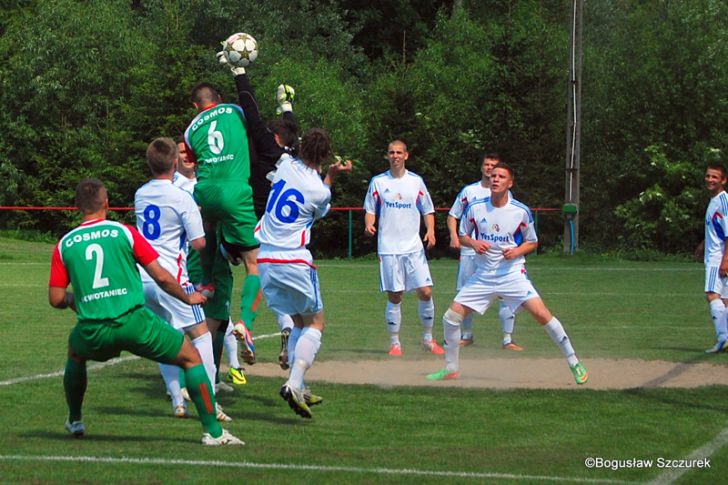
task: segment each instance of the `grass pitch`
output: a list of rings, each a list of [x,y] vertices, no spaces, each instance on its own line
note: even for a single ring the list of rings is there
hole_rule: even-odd
[[[0,399],[0,482],[45,483],[459,483],[647,483],[721,483],[728,469],[728,387],[714,386],[695,389],[631,389],[623,391],[567,390],[489,390],[409,387],[393,388],[315,383],[315,392],[326,397],[309,422],[297,417],[277,395],[281,379],[252,377],[247,385],[219,398],[234,421],[225,426],[248,443],[245,447],[212,449],[199,445],[201,430],[198,421],[173,419],[155,364],[125,354],[119,362],[90,368],[84,415],[88,435],[79,441],[69,437],[62,426],[66,411],[61,382],[67,335],[75,320],[72,312],[54,310],[47,305],[47,283],[51,245],[0,239],[0,286],[6,296],[0,306]],[[529,274],[549,307],[563,322],[582,360],[598,357],[716,363],[728,367],[728,355],[706,355],[702,351],[713,343],[713,332],[702,293],[702,265],[691,263],[634,263],[583,257],[538,256],[529,257]],[[374,260],[318,261],[328,324],[319,360],[386,359],[387,337],[383,319],[385,297],[378,292],[377,264]],[[515,338],[528,350],[512,358],[557,357],[561,354],[528,315],[518,315]],[[440,260],[430,263],[435,283],[436,337],[441,335],[440,317],[454,294],[456,260]],[[475,319],[476,351],[499,356],[500,329],[494,312]],[[421,339],[414,295],[407,295],[403,304],[403,345],[414,350]],[[279,340],[274,338],[258,340],[259,360],[276,361]],[[254,331],[259,335],[277,332],[273,316],[263,308]],[[423,359],[428,371],[443,361],[411,352],[404,358]],[[590,468],[584,463],[590,459],[602,460],[602,466]],[[698,468],[698,459],[710,460],[710,468]],[[668,468],[664,465],[688,465],[692,468]]]

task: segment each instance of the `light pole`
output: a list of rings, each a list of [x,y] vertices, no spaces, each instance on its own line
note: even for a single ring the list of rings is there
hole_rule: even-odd
[[[564,228],[564,252],[572,256],[578,247],[579,229],[579,200],[580,178],[580,134],[581,130],[582,36],[583,0],[573,0],[570,35],[568,105],[566,147],[566,171],[565,200],[563,211],[565,219]]]

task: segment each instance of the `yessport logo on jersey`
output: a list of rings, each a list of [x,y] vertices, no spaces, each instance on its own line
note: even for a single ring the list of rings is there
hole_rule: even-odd
[[[403,199],[402,194],[398,193],[394,195],[394,201],[383,200],[386,207],[396,209],[412,209],[412,203],[407,203],[399,202]],[[387,190],[384,192],[386,193],[389,191]]]
[[[486,234],[479,232],[476,238],[484,241],[495,242],[501,242],[505,243],[509,240],[507,235]]]

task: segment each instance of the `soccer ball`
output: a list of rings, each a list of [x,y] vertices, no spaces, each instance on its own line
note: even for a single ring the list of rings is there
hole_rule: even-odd
[[[226,59],[230,66],[237,67],[247,67],[254,62],[258,54],[258,47],[257,42],[253,37],[248,34],[242,33],[235,33],[226,39],[223,43],[223,51]]]

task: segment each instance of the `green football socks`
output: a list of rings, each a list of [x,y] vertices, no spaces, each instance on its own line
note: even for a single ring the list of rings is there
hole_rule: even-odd
[[[258,305],[262,296],[260,279],[258,275],[247,275],[243,285],[241,303],[241,318],[249,330],[252,330],[255,319],[257,315],[257,311]]]
[[[186,374],[187,388],[191,398],[194,403],[204,430],[214,437],[219,437],[222,433],[222,429],[216,417],[216,403],[214,393],[205,370],[204,365],[200,364],[186,370]]]
[[[66,400],[69,410],[69,422],[81,421],[81,411],[84,397],[87,386],[87,372],[85,363],[80,363],[72,359],[68,359],[66,364],[63,381]]]

